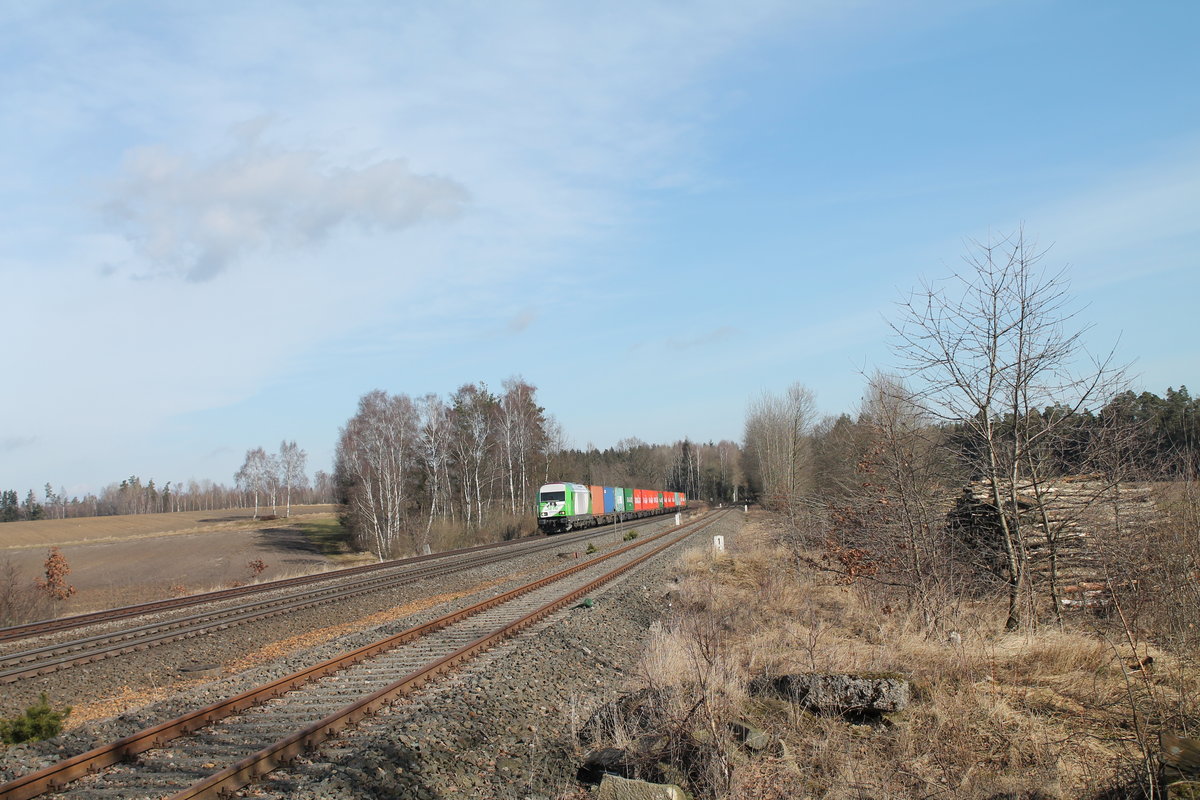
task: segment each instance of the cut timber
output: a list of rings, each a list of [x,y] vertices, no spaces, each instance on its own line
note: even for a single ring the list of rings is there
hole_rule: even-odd
[[[1018,483],[1014,493],[1006,482],[1000,486],[1001,502],[996,505],[990,484],[977,480],[966,487],[947,516],[948,528],[999,572],[1004,570],[1005,560],[999,510],[1003,507],[1010,529],[1015,525],[1021,532],[1030,572],[1035,584],[1048,585],[1054,570],[1062,607],[1075,609],[1106,606],[1111,597],[1099,556],[1101,541],[1152,525],[1158,513],[1150,484],[1112,484],[1093,474],[1053,479],[1036,486],[1031,482]]]

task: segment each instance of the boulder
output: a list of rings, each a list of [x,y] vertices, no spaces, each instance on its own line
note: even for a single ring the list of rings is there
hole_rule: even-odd
[[[752,751],[762,751],[770,746],[772,739],[766,732],[744,720],[739,720],[729,724],[730,731],[743,746]]]
[[[605,775],[610,774],[623,777],[632,777],[636,772],[636,760],[625,750],[613,747],[609,747],[590,751],[586,755],[582,764],[577,772],[577,779],[582,782],[594,784],[600,783]]]
[[[690,800],[690,796],[678,786],[673,784],[659,784],[627,779],[612,775],[605,775],[596,796],[598,800]]]
[[[754,679],[749,687],[750,695],[779,697],[798,704],[811,711],[822,714],[878,714],[899,711],[907,707],[912,696],[909,680],[894,675],[884,676],[842,674],[800,673]]]

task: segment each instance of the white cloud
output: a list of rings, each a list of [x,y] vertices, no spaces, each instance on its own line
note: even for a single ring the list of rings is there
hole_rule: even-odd
[[[355,227],[368,231],[394,232],[427,220],[445,220],[459,216],[468,196],[462,186],[444,177],[414,174],[402,159],[385,159],[360,168],[332,167],[321,153],[268,147],[255,136],[242,138],[230,153],[206,163],[153,146],[132,150],[105,206],[108,216],[119,224],[138,250],[155,268],[182,272],[191,281],[211,280],[248,252],[267,248],[284,252],[322,243],[338,227]]]

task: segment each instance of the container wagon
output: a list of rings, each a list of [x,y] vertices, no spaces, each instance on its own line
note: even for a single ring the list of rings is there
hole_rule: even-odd
[[[591,486],[577,483],[562,482],[543,485],[538,492],[537,517],[539,530],[545,533],[556,533],[614,523],[626,520],[680,511],[686,508],[686,498],[683,492],[634,489],[622,487]]]

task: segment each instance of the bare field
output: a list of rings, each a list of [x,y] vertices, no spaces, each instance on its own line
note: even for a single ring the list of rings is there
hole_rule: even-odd
[[[59,546],[79,543],[253,527],[271,524],[287,524],[282,516],[272,523],[253,519],[253,509],[225,509],[219,510],[42,520],[4,523],[0,526],[0,550],[19,548]],[[326,504],[314,505],[292,505],[292,518],[316,514],[332,514],[336,507]],[[271,510],[260,508],[259,514],[269,514]]]
[[[7,547],[0,547],[0,575],[31,592],[34,580],[42,574],[49,546],[58,546],[72,569],[66,580],[78,590],[75,595],[48,608],[40,608],[35,617],[67,615],[248,583],[312,573],[346,565],[359,558],[347,551],[332,506],[294,506],[291,519],[251,520],[252,510],[242,510],[11,523],[0,526]],[[48,529],[23,536],[25,546],[14,546],[5,528],[44,525]],[[258,575],[251,562],[261,561],[265,568]],[[71,523],[87,523],[72,530]]]

